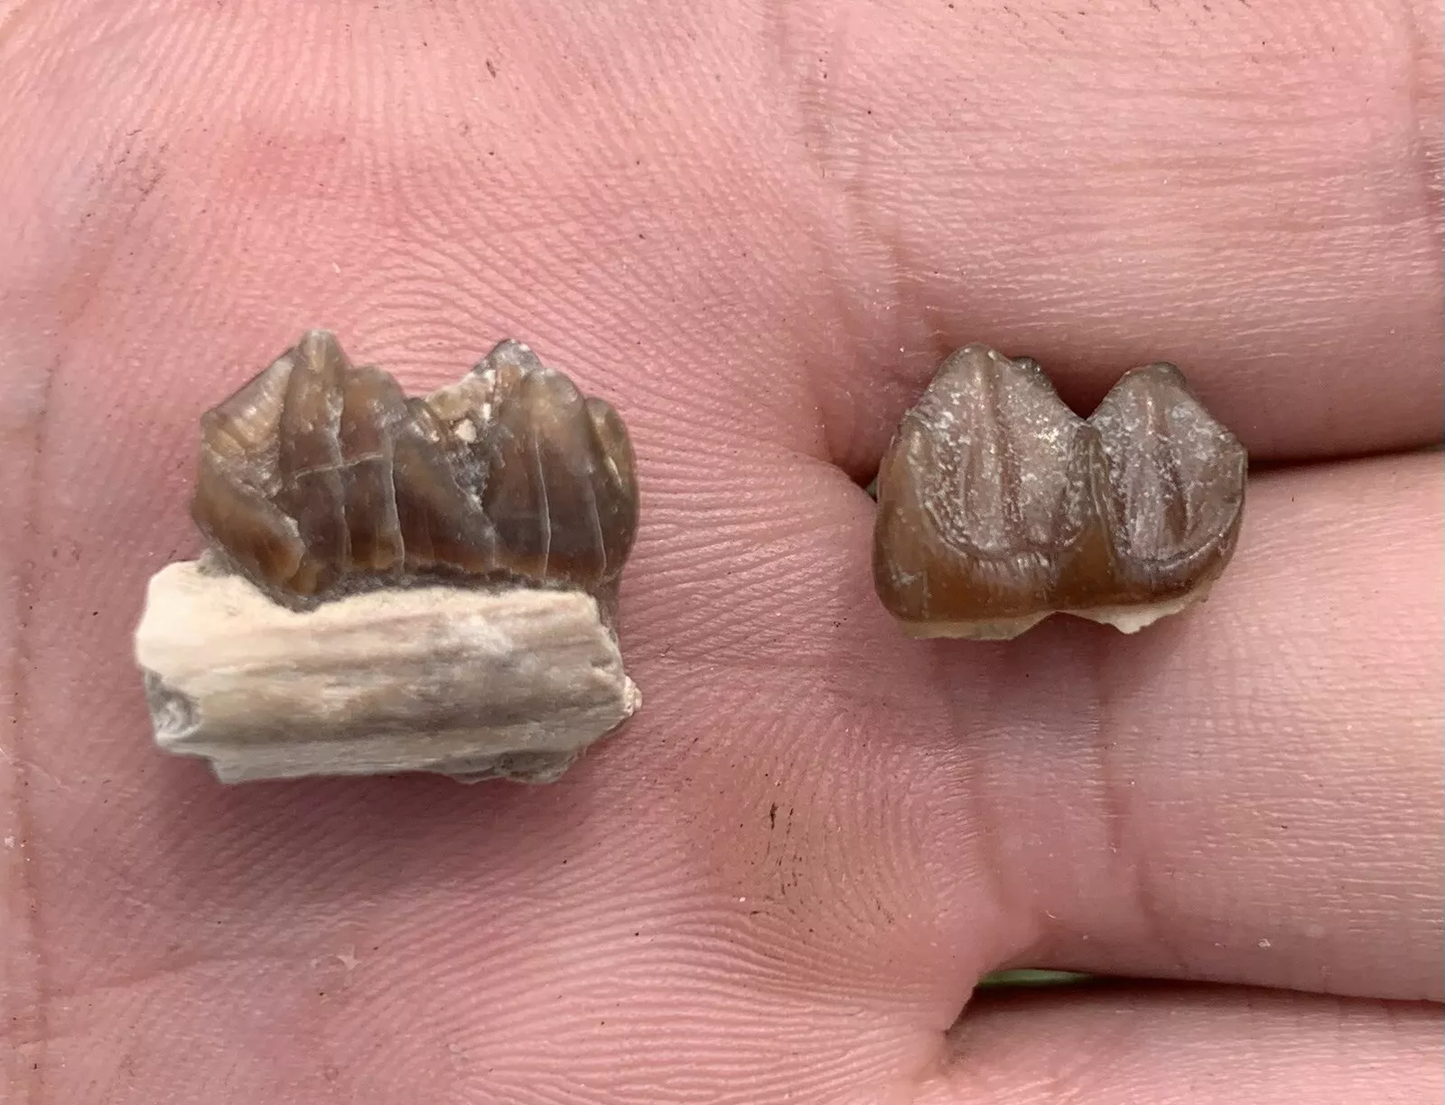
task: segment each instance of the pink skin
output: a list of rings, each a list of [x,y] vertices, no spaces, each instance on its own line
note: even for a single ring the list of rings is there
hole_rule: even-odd
[[[1439,5],[1314,0],[694,3],[0,3],[0,105],[0,297],[0,692],[13,716],[0,735],[0,1095],[16,1105],[396,1105],[599,1105],[1275,1103],[1439,1100],[1442,1087],[1441,462],[1409,450],[1442,440]],[[413,391],[443,383],[502,336],[518,336],[625,412],[638,449],[646,519],[624,589],[624,648],[647,703],[634,725],[551,788],[464,787],[422,778],[220,788],[201,765],[156,755],[128,645],[147,575],[200,546],[185,514],[198,415],[312,325],[335,327],[353,356],[392,367]],[[1061,620],[1005,645],[905,641],[871,595],[866,476],[942,352],[971,339],[1039,358],[1084,409],[1128,366],[1173,359],[1259,462],[1239,554],[1207,605],[1136,636]],[[1159,980],[1018,996],[970,995],[984,972],[1042,964]]]

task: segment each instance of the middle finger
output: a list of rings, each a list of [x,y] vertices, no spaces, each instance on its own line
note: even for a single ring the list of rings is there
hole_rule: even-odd
[[[1257,481],[1237,560],[1207,603],[1132,638],[1067,618],[1052,619],[1013,643],[893,641],[886,690],[911,705],[895,722],[920,753],[916,800],[940,810],[929,845],[940,869],[994,872],[990,890],[1010,919],[994,948],[994,961],[1143,976],[1206,979],[1380,997],[1438,999],[1441,993],[1442,783],[1439,757],[1442,581],[1437,547],[1443,479],[1434,457],[1408,457],[1274,475]],[[978,894],[977,880],[959,880],[960,902]]]

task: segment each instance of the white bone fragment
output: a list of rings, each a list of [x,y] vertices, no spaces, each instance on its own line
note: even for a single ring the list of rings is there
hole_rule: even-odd
[[[393,588],[351,595],[302,613],[279,605],[243,578],[197,561],[170,564],[152,577],[135,641],[136,660],[143,670],[157,745],[167,752],[205,757],[223,783],[320,775],[367,775],[414,771],[441,773],[469,782],[500,776],[533,783],[554,781],[591,744],[618,727],[641,706],[641,694],[627,675],[613,634],[603,622],[595,597],[579,591],[519,587],[493,590],[444,586]]]

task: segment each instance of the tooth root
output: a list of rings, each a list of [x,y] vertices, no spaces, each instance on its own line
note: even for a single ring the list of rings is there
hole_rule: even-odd
[[[135,643],[135,658],[143,673],[158,747],[172,754],[205,758],[222,782],[417,771],[445,774],[466,782],[501,776],[531,782],[551,782],[591,745],[616,730],[640,708],[641,698],[593,596],[574,590],[510,588],[493,591],[444,587],[416,587],[355,594],[300,612],[279,605],[238,574],[219,573],[203,562],[169,564],[151,579]]]

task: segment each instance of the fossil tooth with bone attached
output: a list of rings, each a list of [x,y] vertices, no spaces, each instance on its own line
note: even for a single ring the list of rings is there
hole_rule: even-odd
[[[617,587],[638,523],[638,491],[630,439],[620,415],[601,399],[584,397],[564,374],[545,367],[522,343],[504,341],[458,383],[409,399],[387,372],[351,365],[331,333],[315,330],[202,419],[201,465],[191,514],[211,545],[200,561],[171,565],[153,577],[136,639],[159,745],[167,751],[207,757],[221,780],[430,770],[468,780],[502,776],[534,781],[556,779],[584,748],[625,721],[640,707],[640,695],[624,670],[615,635]]]
[[[1243,511],[1247,465],[1245,449],[1190,393],[1178,368],[1162,362],[1126,373],[1086,421],[1063,404],[1038,364],[1027,358],[1012,360],[981,345],[969,345],[947,358],[917,404],[905,414],[879,470],[873,556],[875,590],[908,635],[1011,639],[1055,612],[1072,614],[1132,632],[1204,598],[1233,555]]]

